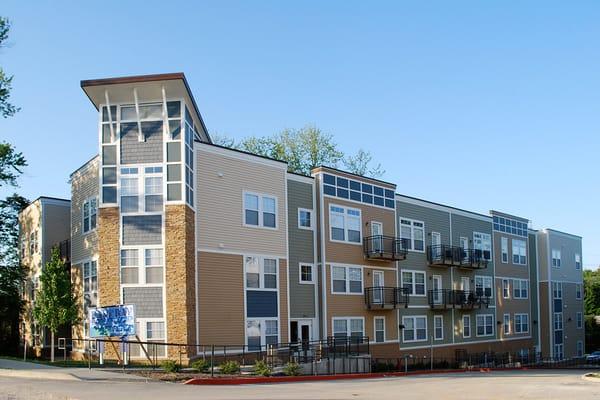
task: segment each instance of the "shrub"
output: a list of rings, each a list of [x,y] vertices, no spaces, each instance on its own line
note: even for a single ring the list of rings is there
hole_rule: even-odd
[[[200,359],[195,361],[191,364],[192,369],[198,372],[206,372],[209,370],[210,366],[210,362],[204,359]]]
[[[261,360],[257,360],[254,367],[254,371],[256,375],[265,376],[270,376],[272,373],[272,369],[265,361]]]
[[[161,366],[164,371],[170,373],[174,373],[179,372],[181,368],[179,364],[172,360],[166,360],[162,362]]]
[[[301,371],[301,368],[299,364],[294,362],[289,362],[284,366],[283,370],[284,374],[288,376],[295,376],[300,375]]]
[[[234,361],[227,361],[220,365],[220,369],[221,373],[226,374],[238,374],[240,371],[240,365],[238,362]]]
[[[389,372],[394,371],[397,369],[395,364],[392,362],[385,362],[377,361],[372,364],[371,372]]]

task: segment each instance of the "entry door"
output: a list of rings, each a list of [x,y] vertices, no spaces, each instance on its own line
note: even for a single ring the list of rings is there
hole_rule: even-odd
[[[384,271],[373,271],[373,302],[377,304],[383,303],[383,297],[384,277]]]
[[[434,304],[441,304],[442,302],[442,277],[439,275],[434,275],[432,276],[433,296],[433,300]]]
[[[371,233],[372,237],[373,251],[377,253],[381,253],[383,250],[383,245],[382,240],[383,230],[382,223],[374,221],[372,221],[371,224]]]
[[[464,291],[470,291],[470,279],[467,277],[461,277],[461,285],[460,289]]]
[[[437,232],[432,232],[431,235],[432,255],[433,259],[439,259],[441,255],[441,234]]]
[[[468,257],[468,238],[464,237],[460,237],[460,246],[464,251],[463,256],[463,260],[465,260],[466,261]]]

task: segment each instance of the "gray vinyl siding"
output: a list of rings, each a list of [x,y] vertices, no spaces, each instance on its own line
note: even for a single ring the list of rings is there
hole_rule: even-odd
[[[548,251],[550,255],[550,262],[552,259],[551,255],[553,249],[557,249],[561,251],[561,266],[558,268],[550,266],[551,280],[555,281],[583,282],[582,269],[575,269],[575,254],[583,255],[582,254],[581,238],[569,237],[548,230],[549,244]]]
[[[99,196],[99,185],[98,156],[72,176],[71,181],[71,258],[73,263],[94,257],[98,252],[98,237],[96,229],[83,235],[82,218],[82,210],[83,204],[87,199]]]
[[[145,139],[143,142],[139,140],[137,124],[122,124],[121,129],[120,152],[121,164],[158,163],[163,162],[163,141],[162,122],[142,122],[141,124]]]
[[[536,240],[536,235],[531,233],[530,232],[528,243],[528,256],[530,272],[530,286],[529,291],[531,306],[530,330],[532,338],[534,338],[536,344],[539,346],[538,339],[538,334],[539,324],[533,324],[532,321],[540,321],[537,305],[539,300],[538,287],[537,263]]]
[[[246,310],[248,318],[274,318],[278,317],[278,292],[274,291],[269,291],[247,290],[246,293]]]
[[[473,248],[473,233],[476,232],[489,234],[493,251],[492,221],[485,221],[475,218],[470,218],[466,216],[452,213],[452,232],[453,240],[452,244],[456,246],[460,246],[460,237],[466,237],[469,241],[469,248]],[[467,276],[481,275],[494,276],[494,255],[493,252],[486,268],[473,271],[461,269],[455,276],[455,281],[458,276]],[[495,291],[493,287],[492,292],[495,296]],[[461,281],[459,277],[457,281]]]
[[[43,233],[42,238],[43,242],[41,248],[43,252],[42,259],[43,265],[50,260],[53,247],[57,245],[61,242],[70,238],[70,204],[65,201],[63,205],[53,204],[47,204],[48,200],[42,200],[43,214]]]
[[[159,215],[145,215],[143,216],[127,216],[123,217],[122,231],[123,237],[123,245],[145,245],[162,244],[162,217]]]
[[[136,318],[159,318],[163,317],[162,287],[125,287],[123,290],[123,303],[128,305],[133,304],[135,307],[135,314]]]
[[[314,243],[313,236],[316,231],[316,211],[313,206],[313,185],[292,180],[288,180],[288,220],[289,242],[289,260],[290,306],[290,318],[313,318],[316,316],[315,311],[315,284],[299,284],[299,267],[300,263],[310,263],[314,265],[313,270],[313,279],[317,282],[317,269],[314,260]],[[298,208],[313,209],[312,217],[313,231],[298,228]]]

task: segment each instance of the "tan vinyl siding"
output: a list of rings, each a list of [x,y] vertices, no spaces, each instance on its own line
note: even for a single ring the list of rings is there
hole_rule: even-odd
[[[98,253],[98,234],[96,230],[83,234],[82,219],[82,211],[83,203],[88,199],[94,197],[98,197],[99,193],[98,159],[95,158],[71,177],[71,194],[72,198],[71,205],[71,259],[76,262],[91,258]]]
[[[202,344],[233,345],[241,345],[245,343],[243,268],[243,255],[233,255],[203,252],[198,252],[199,326],[200,330],[199,341]]]
[[[229,150],[220,149],[213,146],[196,144],[197,180],[196,202],[197,208],[197,244],[200,249],[212,249],[238,253],[265,254],[287,256],[286,240],[287,236],[286,193],[286,176],[285,164],[273,165],[258,157],[248,156]],[[244,216],[243,203],[244,191],[252,192],[274,196],[277,200],[277,229],[267,229],[244,226]],[[216,155],[214,151],[221,151]]]

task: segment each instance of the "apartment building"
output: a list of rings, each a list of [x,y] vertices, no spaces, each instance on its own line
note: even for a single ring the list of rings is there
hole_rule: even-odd
[[[430,354],[448,358],[471,353],[540,350],[549,356],[568,357],[577,354],[583,340],[583,330],[572,329],[582,311],[581,301],[566,296],[581,294],[581,238],[549,230],[533,231],[526,219],[495,211],[485,215],[396,193],[397,185],[324,166],[313,169],[310,176],[289,173],[287,163],[213,144],[183,73],[81,81],[81,86],[97,111],[98,154],[71,174],[71,200],[65,222],[56,221],[51,229],[62,225],[71,242],[71,273],[74,293],[81,299],[81,324],[73,327],[73,339],[88,338],[88,309],[124,303],[135,305],[137,338],[144,341],[209,345],[245,346],[249,351],[273,344],[342,337],[369,342],[372,356],[392,358]],[[194,358],[199,348],[189,346],[183,358]],[[168,351],[157,347],[157,357],[176,356]],[[131,357],[144,357],[139,348],[130,348]],[[551,322],[559,308],[562,322]],[[83,342],[73,342],[77,352],[84,349]],[[564,261],[555,266],[556,250]],[[567,258],[574,263],[572,272],[567,266]],[[551,335],[544,327],[557,327]]]
[[[20,254],[21,263],[27,271],[27,278],[22,289],[22,296],[26,303],[21,315],[21,332],[24,342],[30,348],[34,348],[39,352],[50,344],[50,335],[48,330],[38,325],[32,316],[32,312],[35,302],[36,294],[40,287],[40,276],[46,263],[51,259],[51,252],[54,247],[58,247],[68,269],[70,258],[69,240],[70,234],[70,200],[47,197],[38,197],[19,213],[19,232]],[[68,330],[60,329],[63,335],[68,334]]]

